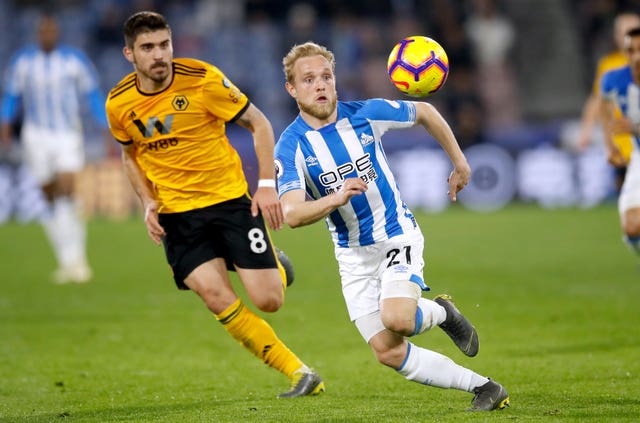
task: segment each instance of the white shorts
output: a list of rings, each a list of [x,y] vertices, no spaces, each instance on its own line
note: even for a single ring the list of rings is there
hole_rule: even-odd
[[[74,131],[56,131],[25,125],[21,131],[24,161],[32,174],[40,185],[53,181],[56,174],[63,172],[77,172],[83,169],[84,163],[84,147],[81,135]]]
[[[346,248],[335,247],[335,256],[338,262],[343,294],[351,321],[380,310],[379,304],[382,281],[403,281],[410,280],[416,283],[424,290],[429,290],[423,280],[424,261],[423,257],[424,239],[419,229],[408,234],[404,234],[369,246]]]

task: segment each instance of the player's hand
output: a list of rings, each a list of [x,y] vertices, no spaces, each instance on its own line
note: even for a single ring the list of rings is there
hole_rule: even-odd
[[[368,188],[367,184],[360,178],[347,178],[344,182],[340,188],[335,194],[336,204],[338,207],[346,204],[353,197],[362,193],[366,192]]]
[[[449,191],[447,192],[452,202],[457,202],[457,193],[465,187],[468,183],[470,179],[471,175],[471,170],[468,164],[463,164],[465,165],[455,166],[450,175],[447,181],[449,185]]]
[[[618,118],[614,119],[611,123],[610,130],[613,135],[627,134],[634,133],[634,126],[628,118]]]
[[[252,201],[251,210],[252,216],[257,217],[260,211],[271,229],[278,230],[284,226],[284,217],[281,204],[276,192],[275,188],[267,187],[259,187],[254,194]]]
[[[145,206],[145,214],[144,219],[147,229],[149,237],[158,245],[161,243],[162,237],[166,235],[163,227],[159,224],[158,215],[158,206],[156,202],[148,202]]]
[[[607,159],[609,163],[615,167],[625,167],[627,164],[627,160],[621,152],[616,144],[612,144],[607,146]]]
[[[578,136],[576,144],[579,151],[585,151],[591,144],[591,134],[584,130],[582,130]]]

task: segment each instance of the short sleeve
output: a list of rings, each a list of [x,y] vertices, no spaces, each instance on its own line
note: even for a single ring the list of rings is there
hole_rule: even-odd
[[[249,101],[246,95],[241,92],[222,72],[213,66],[209,66],[207,74],[207,80],[203,88],[206,105],[207,110],[215,116],[227,122],[234,120],[248,107]]]
[[[285,132],[276,145],[274,154],[275,156],[275,162],[276,178],[278,186],[278,192],[279,196],[283,196],[286,192],[300,189],[305,190],[304,174],[302,167],[296,165],[296,159],[299,154],[298,144],[292,137],[287,137]]]
[[[605,72],[602,76],[600,83],[600,91],[602,96],[606,99],[612,101],[615,99],[615,91],[613,85],[613,72]]]

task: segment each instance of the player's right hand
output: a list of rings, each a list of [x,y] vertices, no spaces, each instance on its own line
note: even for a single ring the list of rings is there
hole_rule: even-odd
[[[158,206],[156,202],[148,202],[145,206],[145,214],[144,219],[147,229],[149,237],[158,245],[161,243],[162,237],[166,235],[163,227],[159,224],[158,215]]]
[[[366,183],[360,178],[347,178],[344,182],[340,188],[335,194],[336,201],[338,206],[345,205],[353,196],[358,195],[362,193],[367,191],[368,187]]]

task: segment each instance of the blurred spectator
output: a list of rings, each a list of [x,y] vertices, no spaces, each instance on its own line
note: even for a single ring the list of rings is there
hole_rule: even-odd
[[[126,14],[121,4],[116,2],[112,3],[106,3],[104,8],[98,16],[96,25],[94,27],[93,36],[93,40],[94,45],[100,45],[105,48],[116,46],[121,48],[124,44],[122,35],[121,24]]]
[[[509,53],[514,45],[515,37],[515,29],[508,17],[499,12],[495,0],[473,0],[471,12],[465,24],[465,28],[473,48],[473,55],[476,65],[476,77],[480,95],[486,112],[486,124],[492,127],[510,127],[521,121],[517,84],[513,67],[509,60]]]
[[[336,62],[341,65],[336,70],[336,77],[341,93],[341,99],[346,101],[360,99],[362,90],[362,80],[359,76],[360,64],[362,60],[364,47],[359,36],[359,29],[362,22],[354,14],[347,10],[342,13],[338,14],[331,25],[328,44],[332,46],[336,58]],[[290,100],[287,104],[291,104]]]

